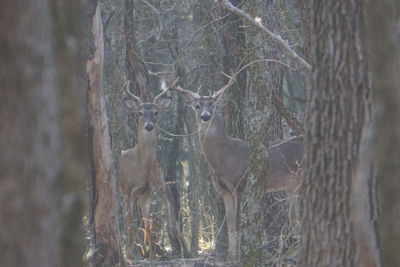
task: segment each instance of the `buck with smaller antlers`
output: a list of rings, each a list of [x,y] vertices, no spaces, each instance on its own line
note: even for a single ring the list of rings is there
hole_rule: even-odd
[[[153,193],[158,190],[164,193],[163,187],[164,181],[164,177],[157,158],[157,154],[158,146],[155,125],[158,113],[166,111],[171,103],[171,98],[165,96],[169,88],[164,87],[162,92],[154,98],[153,102],[142,102],[141,99],[134,95],[126,88],[128,95],[124,100],[125,107],[131,111],[139,115],[139,127],[137,137],[137,143],[135,147],[122,152],[120,162],[120,172],[121,190],[125,203],[131,203],[137,197],[142,218],[144,222],[145,235],[144,240],[148,248],[149,259],[155,259],[155,243],[151,234],[151,224],[149,210]]]
[[[223,199],[226,212],[229,245],[228,260],[236,262],[240,257],[239,254],[240,242],[240,203],[245,187],[245,181],[246,171],[249,165],[249,158],[250,148],[248,143],[242,140],[230,137],[226,132],[223,119],[217,111],[217,107],[222,105],[221,97],[226,89],[232,84],[232,78],[229,83],[219,90],[208,96],[201,96],[197,93],[183,89],[178,86],[173,88],[181,94],[185,104],[193,108],[196,112],[199,131],[200,145],[212,172],[212,181],[216,189]],[[266,192],[270,192],[284,190],[295,190],[298,186],[301,180],[299,173],[303,156],[303,143],[301,138],[295,137],[275,144],[266,150],[266,163],[269,171],[266,177],[261,177]]]

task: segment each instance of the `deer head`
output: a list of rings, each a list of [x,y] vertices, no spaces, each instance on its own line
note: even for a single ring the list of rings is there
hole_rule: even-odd
[[[223,106],[225,101],[221,98],[226,88],[224,87],[217,91],[207,96],[200,96],[198,92],[196,93],[188,90],[182,89],[179,85],[174,89],[180,93],[181,93],[184,104],[191,107],[196,111],[197,119],[202,122],[209,122],[212,117],[215,111],[216,111],[217,105]]]
[[[159,112],[163,112],[167,110],[171,102],[171,97],[166,95],[166,94],[170,88],[166,88],[165,84],[163,83],[161,92],[154,98],[153,102],[144,102],[138,97],[133,94],[129,91],[128,86],[126,88],[127,95],[124,100],[125,107],[132,112],[137,113],[141,118],[144,122],[144,131],[151,132],[154,128],[157,118]]]

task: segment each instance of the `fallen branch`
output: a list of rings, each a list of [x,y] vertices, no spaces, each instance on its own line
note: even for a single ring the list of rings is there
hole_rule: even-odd
[[[297,61],[297,62],[308,70],[311,70],[311,65],[301,57],[289,46],[288,42],[282,39],[279,35],[275,34],[268,29],[259,22],[254,19],[248,14],[240,9],[236,7],[227,0],[220,0],[220,1],[225,8],[231,12],[242,18],[249,23],[253,25],[269,36],[269,37],[279,45],[284,48],[287,54]]]

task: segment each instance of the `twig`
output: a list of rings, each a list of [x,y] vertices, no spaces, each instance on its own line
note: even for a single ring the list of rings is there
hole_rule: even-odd
[[[161,16],[160,10],[159,12],[158,9],[157,9],[151,4],[146,0],[141,0],[144,4],[148,6],[157,16],[157,18],[159,26],[159,33],[162,33],[163,31],[163,26]]]
[[[249,23],[253,25],[262,31],[266,34],[273,40],[282,47],[283,47],[287,54],[296,60],[297,62],[308,70],[311,70],[311,65],[296,53],[289,45],[287,41],[283,40],[280,36],[273,33],[259,22],[253,19],[250,15],[238,8],[233,5],[227,0],[219,0],[221,1],[223,6],[231,12],[246,20]]]

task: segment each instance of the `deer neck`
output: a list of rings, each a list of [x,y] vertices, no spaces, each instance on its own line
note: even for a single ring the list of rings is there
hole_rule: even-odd
[[[229,144],[229,137],[226,132],[225,128],[225,124],[223,118],[219,114],[215,114],[210,122],[204,122],[200,121],[199,125],[200,139],[200,144],[202,147],[204,153],[210,163],[213,164],[209,161],[218,156],[216,154],[222,151],[217,147],[225,146]]]
[[[140,118],[139,121],[139,128],[137,142],[137,149],[141,155],[141,159],[146,162],[150,161],[154,161],[157,157],[157,145],[158,147],[157,138],[157,134],[156,129],[154,129],[150,132],[145,130],[144,127],[144,119]]]

